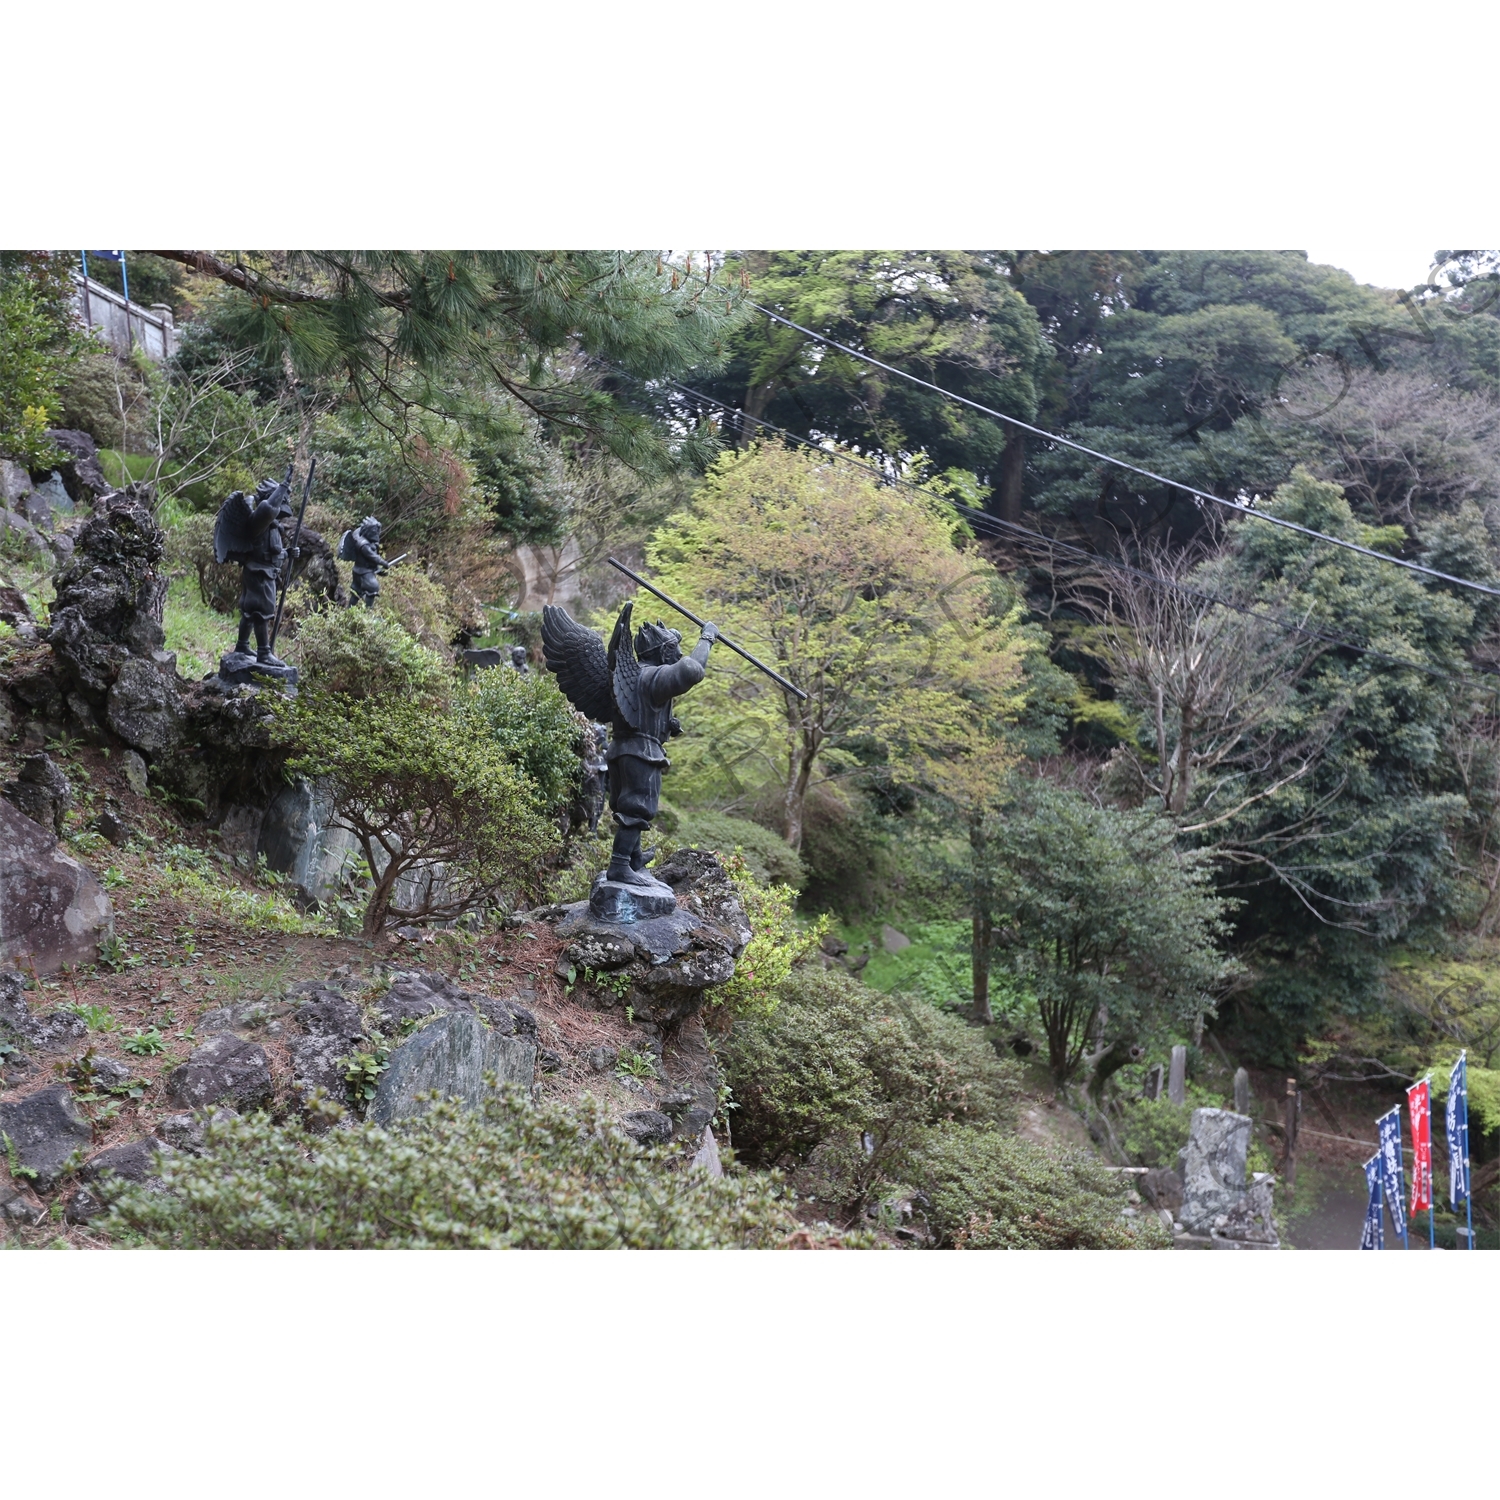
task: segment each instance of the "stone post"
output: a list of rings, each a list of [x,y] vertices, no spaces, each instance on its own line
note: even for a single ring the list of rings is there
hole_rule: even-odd
[[[1185,1086],[1186,1060],[1186,1046],[1178,1045],[1172,1048],[1168,1089],[1168,1098],[1173,1104],[1181,1106],[1186,1102]]]
[[[1248,1114],[1251,1094],[1249,1076],[1245,1068],[1241,1067],[1236,1069],[1233,1081],[1233,1095],[1235,1112],[1241,1114]]]

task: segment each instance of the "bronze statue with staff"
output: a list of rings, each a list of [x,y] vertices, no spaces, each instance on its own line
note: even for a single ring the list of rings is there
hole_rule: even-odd
[[[554,672],[567,699],[589,719],[610,723],[610,742],[604,756],[608,767],[608,800],[616,830],[610,864],[590,899],[596,915],[628,920],[675,909],[675,894],[646,872],[642,839],[659,810],[662,774],[670,765],[662,741],[682,730],[672,711],[674,701],[703,680],[712,645],[717,640],[753,664],[786,689],[805,699],[806,694],[719,633],[715,624],[703,621],[612,557],[610,564],[701,627],[699,640],[690,654],[682,655],[682,634],[659,621],[631,630],[632,603],[623,606],[607,648],[595,632],[580,625],[560,606],[543,608],[542,630],[547,670]]]

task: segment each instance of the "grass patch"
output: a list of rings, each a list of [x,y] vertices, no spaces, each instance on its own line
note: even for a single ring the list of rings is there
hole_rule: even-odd
[[[163,616],[166,650],[177,653],[179,674],[188,679],[200,678],[218,670],[219,657],[235,644],[237,621],[231,617],[219,614],[202,603],[196,581],[188,576],[170,580]]]

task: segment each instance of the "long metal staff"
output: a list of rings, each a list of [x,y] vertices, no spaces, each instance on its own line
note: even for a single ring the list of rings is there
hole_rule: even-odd
[[[696,615],[616,559],[611,557],[606,560],[612,566],[701,628],[706,623]],[[760,670],[785,689],[805,701],[810,696],[725,636],[719,635],[718,641]]]
[[[310,461],[301,504],[299,510],[291,548],[288,553],[286,577],[282,585],[268,648],[273,652],[282,617],[285,599],[295,565],[300,536],[316,465],[315,455]]]

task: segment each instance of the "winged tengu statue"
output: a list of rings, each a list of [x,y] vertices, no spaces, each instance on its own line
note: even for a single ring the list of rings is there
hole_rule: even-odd
[[[610,724],[610,740],[606,751],[608,803],[617,829],[605,881],[671,893],[644,870],[646,858],[640,843],[659,809],[662,773],[670,766],[662,742],[681,728],[672,714],[673,701],[703,680],[711,646],[718,637],[717,626],[706,622],[691,655],[681,654],[681,633],[656,621],[631,632],[631,603],[623,606],[607,648],[595,632],[576,623],[563,607],[545,606],[541,614],[547,669],[555,674],[566,697],[585,717]]]

